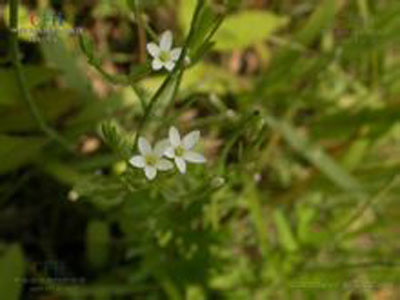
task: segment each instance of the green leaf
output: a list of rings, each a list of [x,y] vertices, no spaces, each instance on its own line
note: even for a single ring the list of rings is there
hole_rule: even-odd
[[[223,94],[228,92],[239,93],[248,90],[252,87],[252,83],[248,78],[240,77],[220,67],[206,63],[200,63],[186,71],[183,77],[181,85],[183,90],[186,90],[191,92]]]
[[[242,4],[243,0],[225,0],[225,4],[228,10],[230,11],[234,10],[239,9]]]
[[[89,61],[92,61],[94,58],[94,52],[95,48],[93,40],[90,35],[86,34],[88,33],[83,33],[83,34],[79,36],[79,40],[80,46],[83,51],[87,57]]]
[[[297,41],[301,43],[306,45],[310,44],[313,40],[319,36],[326,30],[330,29],[333,24],[336,13],[340,7],[339,1],[335,0],[325,0],[320,2],[320,4],[313,13],[307,21],[303,28],[296,34]]]
[[[179,20],[184,32],[188,35],[186,45],[188,49],[188,54],[192,62],[193,63],[197,62],[205,52],[215,44],[210,41],[221,24],[223,17],[221,14],[217,14],[212,8],[207,1],[198,1],[196,6],[196,0],[189,0],[187,1],[182,1],[179,12]]]
[[[353,193],[357,193],[359,196],[364,195],[362,187],[360,183],[320,148],[313,146],[305,139],[298,136],[295,131],[288,123],[277,120],[271,116],[268,116],[265,120],[271,128],[277,131],[282,135],[289,145],[301,154],[314,165],[318,168],[333,182],[339,187],[346,191]]]
[[[243,49],[267,39],[271,34],[285,26],[288,22],[288,18],[279,16],[271,12],[263,11],[247,11],[227,17],[215,36],[216,44],[214,49],[225,51],[235,49]]]
[[[45,118],[50,123],[54,123],[62,116],[70,112],[75,108],[79,106],[76,93],[69,90],[58,90],[51,88],[47,88],[32,93],[39,109]],[[27,107],[21,103],[22,104],[8,107],[0,111],[0,132],[16,132],[38,130],[37,123],[36,123]]]
[[[108,177],[99,175],[87,176],[82,174],[79,176],[83,179],[81,181],[77,182],[73,189],[82,198],[87,197],[91,203],[95,206],[100,210],[105,211],[112,209],[121,204],[129,195],[127,187],[118,177]]]
[[[44,156],[42,160],[43,162],[39,165],[40,169],[46,172],[61,183],[62,183],[68,186],[73,186],[77,184],[85,181],[90,176],[86,174],[79,172],[76,167],[72,166],[69,162],[59,162],[55,160],[49,159],[45,159]]]
[[[151,73],[152,72],[151,68],[149,64],[143,64],[141,65],[140,65],[132,67],[129,73],[128,77],[130,82],[133,83],[134,83],[140,80]]]
[[[171,79],[162,91],[162,92],[158,94],[158,98],[155,98],[157,103],[157,105],[154,109],[154,115],[158,117],[159,117],[163,116],[166,110],[173,102],[179,87],[180,86],[183,73],[183,71],[179,71],[173,75]],[[161,92],[161,87],[160,90]]]
[[[88,259],[92,267],[98,269],[104,267],[108,261],[109,255],[110,238],[108,224],[104,222],[98,221],[93,221],[89,223],[87,230],[87,251]]]
[[[17,245],[13,245],[8,248],[5,253],[0,259],[0,294],[2,299],[12,300],[16,300],[20,299],[20,296],[22,287],[23,277],[25,270],[25,266],[23,254],[21,248]]]
[[[133,138],[121,128],[117,122],[113,121],[106,121],[101,124],[100,129],[102,137],[106,144],[108,145],[122,157],[127,160],[131,157],[134,147],[133,142]]]
[[[0,96],[0,105],[10,105],[17,104],[23,100],[20,101],[21,96],[19,87],[15,71],[10,69],[0,69]],[[28,89],[31,89],[49,81],[51,81],[58,72],[54,70],[48,68],[33,66],[26,66],[23,70],[26,78],[26,82]]]
[[[277,209],[276,209],[274,213],[274,220],[278,233],[278,237],[281,244],[286,250],[290,252],[297,251],[299,247],[296,240],[290,227],[290,225],[287,219],[281,210]]]
[[[43,138],[38,138],[28,137],[24,138],[18,137],[13,137],[5,135],[0,135],[0,155],[3,159],[0,165],[0,174],[3,174],[7,172],[17,168],[31,161],[40,151],[43,146],[47,143],[47,139]]]
[[[192,24],[194,33],[190,42],[189,40],[189,45],[192,50],[195,49],[194,52],[198,52],[200,47],[204,42],[207,35],[211,30],[217,26],[218,17],[216,12],[212,8],[209,4],[208,1],[204,1],[200,8],[196,22],[192,23],[192,17],[194,14],[197,4],[202,1],[192,0],[185,1],[181,1],[179,9],[179,22],[182,29],[185,34],[188,34]]]
[[[183,73],[183,70],[174,70],[163,82],[151,98],[148,105],[147,104],[146,110],[139,128],[139,132],[144,125],[148,120],[151,117],[157,116],[161,116],[167,107],[171,104],[175,97],[181,82],[182,77]]]
[[[67,121],[66,127],[68,127],[68,133],[73,134],[77,136],[88,131],[96,130],[98,123],[113,116],[118,110],[126,108],[127,106],[123,96],[119,93],[115,93],[108,98],[107,101],[94,101],[86,105],[72,118]]]
[[[353,143],[344,157],[342,161],[343,162],[343,166],[348,170],[353,170],[357,168],[362,162],[365,155],[371,144],[371,142],[367,139],[361,139],[359,140],[358,140]]]
[[[128,15],[129,9],[129,2],[131,2],[132,1],[120,0],[109,1],[107,0],[101,0],[103,1],[98,1],[97,5],[95,6],[93,11],[92,13],[94,18],[103,18],[112,17],[116,15],[123,14],[121,15],[125,14]]]
[[[180,25],[183,30],[183,32],[188,33],[191,24],[192,16],[196,6],[196,0],[185,0],[187,1],[182,1],[180,2],[179,13],[178,18],[179,16],[179,21]]]
[[[66,87],[78,92],[80,96],[79,99],[84,103],[90,103],[97,98],[92,89],[92,83],[86,76],[82,65],[78,59],[80,53],[79,49],[68,47],[67,40],[59,38],[55,43],[41,43],[40,46],[47,63],[53,66],[62,73],[62,78],[66,86]]]
[[[348,110],[323,116],[319,120],[315,122],[311,128],[313,137],[316,138],[322,138],[348,139],[353,135],[361,128],[365,128],[366,136],[370,138],[376,138],[386,133],[400,117],[400,110],[394,106],[381,109],[364,109],[354,113]]]
[[[312,238],[315,234],[311,231],[313,222],[316,217],[317,212],[316,209],[310,206],[304,205],[299,204],[296,209],[297,219],[296,231],[298,239],[303,243],[309,243]],[[319,198],[319,195],[314,196]]]
[[[263,208],[260,196],[255,189],[254,185],[248,182],[249,187],[246,196],[246,200],[248,203],[252,218],[258,237],[258,241],[260,245],[263,255],[267,255],[269,242],[268,241],[268,228],[267,223],[264,216]]]

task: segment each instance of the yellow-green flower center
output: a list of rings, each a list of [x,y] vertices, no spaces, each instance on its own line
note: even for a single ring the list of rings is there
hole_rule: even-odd
[[[170,61],[171,59],[171,55],[169,51],[161,51],[160,56],[159,54],[159,59],[163,62],[165,63]]]
[[[156,165],[158,160],[157,156],[156,156],[152,154],[148,154],[150,155],[146,155],[145,158],[146,165],[150,166],[154,166]]]
[[[175,148],[175,156],[180,157],[184,155],[185,149],[181,146],[179,146]]]

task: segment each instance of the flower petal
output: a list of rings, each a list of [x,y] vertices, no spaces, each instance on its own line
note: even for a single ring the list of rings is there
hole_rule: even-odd
[[[164,139],[156,143],[154,150],[155,153],[160,157],[164,155],[166,151],[170,146],[170,143],[168,139]]]
[[[176,48],[171,51],[171,56],[174,61],[177,61],[179,59],[182,52],[182,48]]]
[[[152,149],[150,144],[147,139],[143,137],[139,137],[138,144],[138,146],[139,150],[142,155],[145,155],[152,152]]]
[[[186,151],[184,155],[184,159],[188,161],[189,162],[198,164],[205,163],[206,161],[205,157],[201,154],[194,152],[190,151]]]
[[[159,58],[155,58],[152,62],[152,66],[153,70],[157,71],[161,69],[162,68],[164,64],[163,63]]]
[[[145,160],[143,156],[138,155],[133,157],[129,160],[129,162],[130,164],[135,167],[140,168],[144,168],[145,166]]]
[[[157,44],[153,43],[148,43],[147,45],[147,49],[151,56],[155,57],[154,58],[158,57],[161,51],[161,50]]]
[[[172,61],[170,61],[166,63],[165,62],[164,66],[168,71],[172,71],[174,68],[175,67],[175,63]]]
[[[181,140],[179,132],[175,127],[170,127],[169,134],[169,140],[171,144],[171,145],[175,147],[180,145],[181,144]]]
[[[200,131],[192,131],[183,138],[183,144],[186,150],[187,149],[192,149],[197,143],[200,137]]]
[[[184,159],[179,157],[176,157],[175,160],[176,165],[178,169],[182,174],[186,173],[186,163]]]
[[[169,147],[169,149],[168,147],[164,153],[165,156],[172,159],[175,158],[175,151],[173,147]]]
[[[157,173],[157,169],[154,167],[150,166],[146,166],[145,169],[145,173],[146,177],[150,180],[152,180],[156,177]]]
[[[172,48],[173,39],[173,35],[171,31],[169,29],[162,34],[160,41],[160,46],[161,50],[168,51]]]
[[[162,171],[166,171],[172,169],[174,166],[171,162],[165,159],[160,159],[156,166],[157,169]]]

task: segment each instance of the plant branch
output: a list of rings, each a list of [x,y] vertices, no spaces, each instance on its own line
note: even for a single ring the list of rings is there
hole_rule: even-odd
[[[18,0],[11,0],[9,12],[10,16],[11,40],[10,38],[11,46],[11,55],[13,64],[15,68],[18,85],[22,93],[22,97],[29,109],[32,116],[41,130],[50,138],[56,141],[65,148],[69,151],[74,152],[73,148],[66,139],[62,137],[53,129],[49,126],[41,114],[33,99],[31,95],[28,87],[26,83],[26,79],[24,74],[22,65],[20,61],[19,55],[18,34],[18,11],[19,5]]]

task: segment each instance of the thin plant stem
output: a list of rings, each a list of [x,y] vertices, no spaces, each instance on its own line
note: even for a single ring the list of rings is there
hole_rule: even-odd
[[[153,41],[159,41],[159,37],[158,36],[155,32],[149,25],[147,22],[143,22],[143,25],[145,30],[151,37]]]
[[[26,79],[24,74],[22,65],[20,61],[19,55],[18,34],[18,11],[19,5],[18,0],[11,0],[9,12],[10,16],[11,40],[10,38],[11,48],[11,55],[13,64],[15,68],[16,75],[19,88],[21,91],[23,100],[24,100],[28,107],[32,116],[41,130],[51,139],[57,142],[70,152],[74,152],[73,148],[66,139],[62,137],[53,129],[49,126],[41,114],[33,99],[31,95],[28,87],[26,83]]]
[[[140,63],[144,63],[146,60],[146,30],[144,24],[145,23],[140,12],[138,1],[137,0],[134,2],[135,16],[137,20],[138,29],[139,43],[139,59]]]
[[[361,218],[368,209],[369,208],[376,202],[381,199],[397,184],[399,179],[400,179],[400,176],[395,176],[389,183],[386,187],[382,189],[379,193],[374,196],[370,198],[357,209],[350,217],[346,223],[342,226],[341,230],[339,230],[340,234],[340,237],[344,236],[348,233],[351,228],[352,225]]]
[[[151,99],[147,107],[143,117],[139,124],[135,140],[135,145],[137,145],[138,140],[144,127],[150,116],[154,106],[171,81],[172,81],[176,75],[178,79],[178,83],[174,89],[173,98],[175,97],[181,76],[182,76],[183,72],[180,68],[183,68],[184,60],[186,56],[188,45],[192,38],[195,30],[194,28],[198,18],[201,9],[203,5],[203,1],[198,1],[192,20],[191,29],[186,40],[185,46],[183,48],[181,55],[173,72],[169,74],[162,84],[158,89]]]

